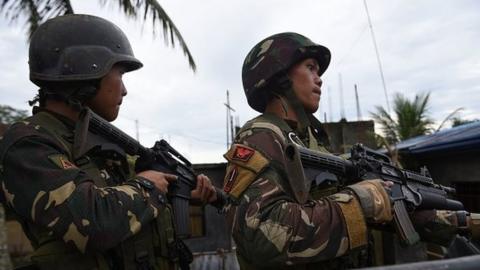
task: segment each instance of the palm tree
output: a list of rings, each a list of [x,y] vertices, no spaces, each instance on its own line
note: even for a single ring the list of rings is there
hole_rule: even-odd
[[[394,117],[387,112],[382,106],[376,106],[376,112],[371,114],[372,118],[379,124],[380,124],[386,140],[391,144],[413,137],[430,133],[432,129],[433,120],[428,115],[428,104],[430,93],[417,95],[413,101],[411,101],[401,94],[396,92],[394,99]]]
[[[5,17],[13,22],[24,16],[27,18],[28,32],[29,39],[38,26],[45,21],[50,18],[62,15],[75,13],[70,0],[0,0],[0,13],[3,13]],[[158,2],[157,0],[116,0],[126,16],[138,19],[140,16],[145,22],[150,15],[155,30],[156,24],[161,23],[164,37],[166,44],[169,40],[172,46],[175,46],[175,38],[179,43],[181,48],[188,59],[189,64],[192,70],[196,71],[196,65],[190,52],[183,38],[173,22]],[[100,0],[100,5],[105,5],[109,0]]]
[[[7,105],[0,105],[0,125],[3,124],[8,125],[21,120],[27,117],[28,116],[28,112],[26,110],[22,110],[16,109]]]
[[[452,122],[452,127],[454,127],[462,125],[476,122],[480,121],[480,120],[476,119],[469,120],[467,119],[463,119],[459,117],[452,117],[454,118],[450,119]]]

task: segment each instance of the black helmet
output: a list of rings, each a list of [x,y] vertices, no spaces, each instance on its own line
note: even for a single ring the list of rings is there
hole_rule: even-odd
[[[114,64],[123,63],[129,72],[140,68],[144,65],[135,57],[129,42],[126,36],[116,25],[104,19],[95,16],[87,15],[74,14],[57,17],[49,20],[42,24],[34,33],[31,40],[29,51],[30,80],[41,87],[43,83],[60,82],[75,82],[99,79],[105,76],[110,70]]]
[[[331,56],[329,49],[321,45],[316,44],[306,37],[297,33],[288,32],[273,35],[266,38],[253,47],[244,60],[242,71],[242,78],[244,89],[248,103],[255,110],[261,112],[265,109],[264,91],[267,91],[266,86],[271,84],[273,80],[279,77],[279,75],[285,75],[289,68],[300,61],[309,57],[315,58],[319,65],[319,75],[323,74],[329,65]]]

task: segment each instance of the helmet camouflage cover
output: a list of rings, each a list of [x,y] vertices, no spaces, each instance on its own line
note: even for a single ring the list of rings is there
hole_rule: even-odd
[[[311,57],[317,60],[319,65],[319,75],[323,75],[329,64],[331,55],[329,49],[313,42],[309,39],[299,34],[291,32],[287,32],[270,36],[260,42],[251,49],[244,61],[242,72],[242,78],[244,90],[247,97],[248,104],[254,109],[260,112],[264,111],[266,105],[263,97],[262,92],[267,90],[266,86],[280,75],[284,75],[290,67],[302,60]]]
[[[114,24],[104,19],[89,15],[72,14],[53,18],[40,25],[33,35],[31,41],[29,51],[30,80],[39,86],[44,82],[60,82],[81,81],[99,79],[105,76],[116,62],[124,64],[128,72],[142,67],[142,63],[135,58],[130,44],[124,33]]]

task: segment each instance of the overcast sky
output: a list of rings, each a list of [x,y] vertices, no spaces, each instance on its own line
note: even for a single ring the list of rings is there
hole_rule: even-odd
[[[226,127],[225,90],[230,90],[231,105],[241,124],[258,114],[246,104],[241,81],[241,67],[246,54],[258,41],[272,34],[289,31],[298,32],[327,47],[332,51],[332,63],[323,78],[321,107],[316,116],[323,121],[325,112],[328,120],[339,121],[341,113],[339,74],[342,78],[345,113],[347,120],[357,120],[354,85],[358,85],[361,114],[365,121],[376,105],[387,106],[363,2],[359,0],[295,0],[230,1],[210,0],[201,1],[159,0],[182,34],[197,64],[198,70],[194,74],[180,49],[165,46],[160,28],[158,37],[153,39],[151,22],[144,24],[124,17],[116,5],[98,6],[99,1],[71,0],[75,12],[101,16],[117,24],[129,37],[136,56],[144,63],[143,69],[124,75],[128,94],[123,103],[119,118],[113,123],[135,137],[135,119],[139,121],[139,140],[146,146],[152,146],[155,140],[163,137],[195,163],[223,162],[222,154],[226,151]],[[478,47],[480,43],[480,1],[470,0],[431,1],[367,0],[384,71],[386,83],[391,103],[395,92],[401,92],[410,98],[421,92],[431,92],[430,114],[438,122],[460,106],[464,108],[460,116],[466,119],[480,119],[480,53]],[[27,101],[33,97],[37,89],[28,79],[28,48],[23,21],[11,25],[5,18],[0,18],[0,104],[9,105],[19,109],[29,109]]]

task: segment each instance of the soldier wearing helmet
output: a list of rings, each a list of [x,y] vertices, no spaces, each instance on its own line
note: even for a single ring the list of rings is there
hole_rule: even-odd
[[[0,180],[7,207],[13,212],[22,225],[35,250],[31,257],[31,264],[39,269],[175,269],[179,264],[188,266],[187,258],[178,255],[187,252],[175,235],[171,208],[165,197],[169,182],[177,180],[175,175],[149,170],[136,173],[132,170],[135,160],[109,141],[93,140],[88,130],[88,117],[91,110],[110,122],[116,119],[123,99],[127,92],[122,80],[124,73],[141,68],[143,64],[134,57],[129,41],[121,30],[110,22],[101,18],[87,15],[68,15],[51,19],[40,26],[31,39],[29,55],[30,80],[41,88],[32,103],[39,101],[40,106],[33,109],[33,116],[11,126],[0,143]],[[207,176],[200,175],[197,180],[198,186],[192,193],[192,197],[208,202],[215,201],[216,193]]]
[[[324,267],[345,268],[359,266],[358,261],[351,258],[354,253],[360,259],[367,244],[367,222],[382,224],[392,219],[388,195],[379,181],[367,181],[341,191],[332,191],[316,198],[311,196],[300,162],[292,163],[286,160],[284,150],[287,143],[294,143],[320,151],[327,151],[323,145],[326,137],[319,122],[312,114],[318,109],[322,82],[320,77],[328,67],[330,60],[330,50],[297,33],[281,33],[269,37],[258,43],[247,55],[243,65],[242,74],[243,84],[249,105],[262,114],[246,123],[238,133],[235,142],[225,156],[229,163],[223,189],[230,195],[232,206],[228,213],[232,221],[233,236],[237,246],[237,256],[242,269],[314,267],[317,261]]]
[[[228,164],[224,184],[224,191],[229,194],[230,202],[226,209],[232,226],[232,233],[237,246],[237,257],[242,269],[339,269],[354,268],[374,264],[374,255],[370,245],[369,227],[387,224],[392,220],[391,202],[387,190],[391,183],[378,180],[366,180],[342,189],[328,180],[313,189],[306,180],[300,160],[292,162],[286,158],[285,146],[292,143],[318,151],[328,152],[324,146],[326,138],[320,123],[312,114],[318,109],[322,83],[321,76],[330,64],[330,50],[297,33],[280,33],[260,41],[247,55],[243,65],[242,74],[243,84],[248,104],[262,114],[249,121],[241,128],[231,149],[225,154]],[[448,220],[453,219],[453,213],[448,213]]]

